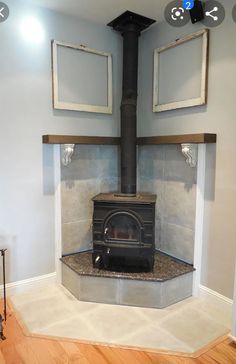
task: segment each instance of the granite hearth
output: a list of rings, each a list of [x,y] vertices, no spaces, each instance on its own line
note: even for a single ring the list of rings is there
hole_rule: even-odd
[[[92,261],[91,252],[85,252],[61,257],[62,265],[62,283],[78,300],[85,301],[145,307],[163,308],[182,300],[192,295],[192,282],[194,269],[192,265],[186,263],[162,253],[157,252],[155,256],[154,272],[146,273],[126,273],[106,271],[93,268]]]

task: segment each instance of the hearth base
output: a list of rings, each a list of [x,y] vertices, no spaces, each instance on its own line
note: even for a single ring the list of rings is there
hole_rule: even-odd
[[[83,301],[134,306],[156,308],[163,308],[189,297],[192,295],[193,268],[190,264],[183,263],[171,257],[157,253],[155,257],[154,271],[147,273],[121,273],[94,269],[92,265],[91,251],[90,253],[81,253],[68,256],[61,258],[62,264],[62,285],[66,288],[79,300]]]

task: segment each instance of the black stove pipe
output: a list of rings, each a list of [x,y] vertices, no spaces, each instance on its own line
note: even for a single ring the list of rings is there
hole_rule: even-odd
[[[125,12],[107,25],[112,27],[116,30],[122,33],[123,39],[123,80],[121,108],[121,193],[126,194],[136,195],[137,189],[136,190],[137,170],[136,166],[137,162],[136,150],[137,128],[137,114],[136,116],[137,104],[138,64],[138,47],[140,32],[156,21],[128,11]]]
[[[136,180],[137,176],[136,165],[136,148],[137,126],[137,117],[136,113],[137,105],[137,91],[138,69],[138,40],[140,33],[139,28],[134,24],[129,24],[122,34],[123,38],[123,90],[121,106],[121,193],[130,194],[136,194]]]

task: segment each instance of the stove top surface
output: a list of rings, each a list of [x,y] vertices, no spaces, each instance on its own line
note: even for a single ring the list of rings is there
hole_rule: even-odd
[[[128,194],[124,194],[117,192],[114,192],[110,193],[101,193],[97,195],[92,199],[93,201],[102,202],[108,202],[115,203],[113,202],[122,203],[136,203],[140,204],[155,203],[156,201],[157,196],[155,194],[145,193],[138,193],[135,195]]]

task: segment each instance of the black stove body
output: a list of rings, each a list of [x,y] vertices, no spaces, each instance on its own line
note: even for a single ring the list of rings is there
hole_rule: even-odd
[[[97,195],[94,199],[93,234],[93,261],[94,267],[101,269],[105,269],[117,271],[134,272],[147,272],[153,269],[155,246],[155,232],[154,225],[155,219],[155,206],[156,196],[149,194],[137,194],[136,197],[130,197],[117,194],[108,193]]]

